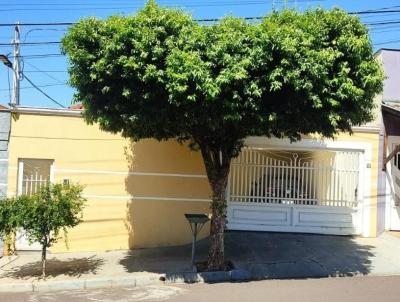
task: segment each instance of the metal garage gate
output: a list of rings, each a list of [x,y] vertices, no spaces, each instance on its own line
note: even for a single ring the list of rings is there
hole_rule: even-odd
[[[360,202],[358,197],[360,190],[360,152],[348,151],[287,151],[245,148],[232,164],[228,188],[228,229],[235,230],[246,230],[296,232],[331,234],[361,234],[361,227]]]

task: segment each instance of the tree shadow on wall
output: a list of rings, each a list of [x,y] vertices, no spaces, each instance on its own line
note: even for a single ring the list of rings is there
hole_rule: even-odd
[[[161,143],[154,140],[143,140],[139,142],[131,142],[124,150],[129,175],[125,178],[125,190],[132,198],[126,205],[126,218],[125,222],[129,235],[129,249],[153,246],[169,246],[181,243],[187,243],[191,241],[191,233],[189,225],[184,217],[184,213],[194,212],[193,211],[206,213],[210,210],[207,202],[186,202],[186,198],[190,199],[194,197],[204,198],[204,191],[208,189],[208,183],[205,178],[199,182],[198,178],[181,178],[173,175],[187,171],[198,170],[201,156],[198,152],[190,152],[187,146],[179,144],[173,140],[166,141]],[[208,225],[198,237],[203,239],[208,229]]]
[[[143,188],[144,186],[152,188],[153,184],[149,183],[147,176],[136,176],[135,173],[143,172],[143,160],[151,155],[144,154],[144,144],[140,142],[135,142],[131,141],[128,146],[125,147],[124,153],[128,167],[128,175],[125,179],[125,189],[128,195],[132,196],[131,200],[127,201],[126,206],[126,216],[125,225],[129,235],[128,243],[129,249],[140,247],[142,243],[146,241],[159,227],[164,227],[159,225],[159,221],[151,221],[151,212],[155,210],[150,200],[137,199],[137,197],[142,195]]]

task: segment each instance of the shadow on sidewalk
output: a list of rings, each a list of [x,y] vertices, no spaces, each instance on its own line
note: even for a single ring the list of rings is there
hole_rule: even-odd
[[[370,273],[372,260],[375,256],[374,252],[375,246],[359,244],[354,236],[338,236],[303,234],[235,231],[228,231],[225,236],[226,259],[232,261],[236,269],[249,271],[253,279],[320,278],[318,277],[364,275]],[[187,272],[191,271],[190,263],[191,245],[157,248],[137,249],[130,251],[126,257],[119,262],[127,272],[142,272],[167,273],[170,277],[175,272]],[[197,261],[207,260],[208,238],[198,242],[197,249]]]
[[[124,258],[119,261],[119,262],[128,273],[138,272],[171,273],[176,272],[187,272],[191,271],[191,244],[185,244],[187,245],[153,248],[147,248],[130,250]],[[197,241],[196,248],[196,261],[203,261],[207,259],[208,243],[208,238]]]
[[[104,260],[93,256],[92,257],[80,258],[71,258],[64,260],[59,260],[55,258],[47,260],[46,276],[51,277],[56,277],[62,275],[73,277],[80,277],[81,275],[90,273],[95,274],[97,273],[100,267],[104,264]],[[28,279],[34,277],[41,277],[41,270],[42,266],[41,261],[36,261],[38,262],[33,262],[7,270],[3,273],[0,277],[6,278],[23,279]]]
[[[249,271],[254,279],[275,279],[320,277],[339,276],[347,276],[364,275],[370,273],[372,261],[375,257],[375,246],[358,243],[357,237],[291,233],[254,232],[236,231],[226,232],[225,240],[226,258],[232,260],[237,268]]]

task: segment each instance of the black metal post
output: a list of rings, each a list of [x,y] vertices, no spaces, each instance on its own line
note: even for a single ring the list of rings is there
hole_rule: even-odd
[[[195,257],[195,249],[197,238],[197,223],[194,223],[194,226],[192,230],[193,237],[192,240],[192,252],[191,263],[193,271],[196,272]]]
[[[192,233],[192,248],[191,263],[192,269],[195,273],[197,270],[195,262],[195,255],[197,236],[198,234],[206,222],[210,221],[209,220],[208,216],[204,214],[185,214],[185,216],[188,221],[189,222]]]

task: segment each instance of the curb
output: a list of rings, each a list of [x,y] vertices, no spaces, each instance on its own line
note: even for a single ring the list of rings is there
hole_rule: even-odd
[[[251,276],[250,272],[243,270],[231,270],[233,271],[201,272],[203,273],[187,272],[183,272],[160,274],[156,274],[149,276],[127,276],[121,277],[99,278],[79,280],[36,281],[28,282],[19,282],[0,284],[0,292],[34,292],[51,291],[74,290],[80,290],[100,288],[110,288],[127,286],[132,287],[145,286],[147,285],[183,283],[224,282],[241,281],[250,280]]]
[[[247,281],[252,279],[252,276],[250,272],[245,270],[233,269],[235,270],[227,271],[205,272],[198,273],[194,272],[170,273],[165,274],[165,284],[182,283],[194,283],[198,282],[202,283],[205,282],[207,283],[222,282]]]
[[[100,288],[109,288],[127,286],[133,287],[138,286],[142,286],[154,284],[164,284],[160,279],[163,275],[156,275],[154,276],[140,277],[136,276],[132,276],[101,278],[78,280],[39,281],[25,282],[20,282],[0,284],[0,292],[34,292],[51,291],[74,290],[80,290]]]

